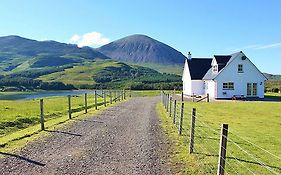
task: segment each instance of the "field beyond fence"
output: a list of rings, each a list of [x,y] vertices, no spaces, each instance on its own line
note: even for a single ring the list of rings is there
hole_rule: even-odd
[[[203,102],[199,103],[175,101],[172,96],[161,92],[161,99],[167,118],[174,126],[174,130],[176,130],[182,139],[182,141],[189,153],[188,157],[194,159],[198,167],[197,171],[200,174],[281,174],[281,102],[215,102],[207,103]],[[221,125],[226,123],[228,127],[223,130]]]
[[[0,100],[0,148],[4,148],[9,142],[23,138],[28,137],[34,133],[36,133],[49,127],[55,125],[65,122],[79,115],[88,113],[89,110],[98,110],[101,106],[105,107],[110,104],[117,103],[115,102],[121,101],[131,96],[131,92],[123,90],[105,90],[101,91],[96,91],[92,94],[87,94],[70,96],[58,97],[49,97],[42,99],[16,101]],[[28,132],[24,132],[24,134],[13,134],[26,128]]]

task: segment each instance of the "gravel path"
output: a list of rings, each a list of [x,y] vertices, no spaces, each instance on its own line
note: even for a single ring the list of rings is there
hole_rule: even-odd
[[[155,110],[155,106],[160,97],[138,97],[109,108],[97,116],[78,120],[70,127],[54,131],[50,131],[50,136],[32,143],[17,153],[12,154],[8,153],[0,153],[6,155],[4,159],[0,159],[0,174],[23,174],[27,175],[36,174],[44,174],[48,175],[55,174],[139,174],[147,175],[152,174],[172,174],[167,161],[167,154],[168,142],[165,138],[159,125],[159,120]]]

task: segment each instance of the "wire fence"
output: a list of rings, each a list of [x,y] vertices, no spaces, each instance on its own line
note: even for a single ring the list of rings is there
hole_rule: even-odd
[[[184,141],[193,157],[196,159],[200,168],[199,170],[201,174],[277,174],[281,174],[281,157],[258,145],[258,143],[254,143],[244,138],[232,129],[229,129],[227,124],[220,126],[205,120],[207,114],[202,114],[194,109],[190,111],[190,108],[185,107],[183,101],[179,101],[173,100],[171,95],[161,92],[161,100],[176,129],[180,130],[182,127],[182,131],[178,133],[185,138]],[[194,118],[192,121],[192,115]]]

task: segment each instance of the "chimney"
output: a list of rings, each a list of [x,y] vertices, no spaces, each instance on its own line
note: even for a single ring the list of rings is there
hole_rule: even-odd
[[[188,60],[191,60],[192,58],[192,56],[190,52],[188,52]]]

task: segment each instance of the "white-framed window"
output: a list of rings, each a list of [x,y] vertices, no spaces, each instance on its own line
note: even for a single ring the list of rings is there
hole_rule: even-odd
[[[243,64],[238,64],[238,73],[243,73],[244,72],[243,69]]]
[[[217,72],[218,70],[218,65],[214,65],[213,68],[213,72]]]
[[[223,83],[223,90],[234,90],[234,82],[226,82],[228,83]]]

